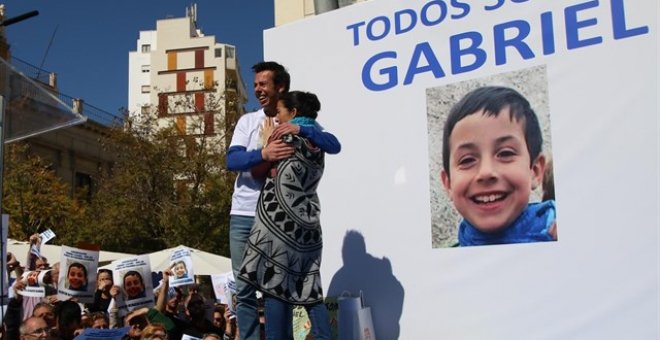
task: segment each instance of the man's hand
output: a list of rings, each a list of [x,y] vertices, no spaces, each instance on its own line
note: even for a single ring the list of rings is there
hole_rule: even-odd
[[[272,140],[277,140],[281,139],[281,137],[287,134],[291,134],[298,135],[300,132],[300,126],[298,125],[287,123],[283,123],[279,125],[278,125],[271,134]]]
[[[285,143],[280,139],[276,139],[271,142],[267,145],[261,150],[263,160],[268,161],[276,161],[280,160],[285,159],[293,155],[295,151],[293,146],[289,145]]]

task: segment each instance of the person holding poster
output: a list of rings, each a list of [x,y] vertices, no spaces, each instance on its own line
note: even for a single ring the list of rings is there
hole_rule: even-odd
[[[463,218],[459,224],[458,238],[460,246],[467,246],[550,241],[557,240],[554,199],[538,203],[529,203],[531,191],[541,184],[547,160],[542,152],[543,139],[537,116],[526,99],[516,91],[508,87],[486,86],[471,91],[452,107],[445,125],[443,137],[441,181],[456,209]]]
[[[320,271],[322,248],[319,199],[316,190],[323,174],[325,152],[308,139],[288,133],[281,134],[276,129],[268,141],[283,140],[296,148],[294,156],[276,163],[275,171],[271,171],[259,198],[255,222],[248,240],[238,278],[254,286],[264,294],[267,339],[284,339],[291,333],[293,319],[286,313],[296,305],[304,305],[311,322],[311,333],[314,339],[330,339],[330,329],[328,312],[324,304]],[[308,92],[294,91],[280,95],[277,106],[277,117],[280,123],[288,123],[303,127],[314,127],[319,129],[316,119],[321,105],[316,95]],[[239,314],[239,329],[241,321]]]
[[[110,303],[112,296],[111,298],[110,290],[114,284],[112,276],[112,271],[108,269],[99,269],[97,273],[97,285],[94,297],[94,301],[89,307],[89,312],[98,312],[96,311],[106,312]]]

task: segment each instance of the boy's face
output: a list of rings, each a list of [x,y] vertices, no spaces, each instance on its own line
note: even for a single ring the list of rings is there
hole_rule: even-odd
[[[524,122],[510,119],[509,109],[505,108],[496,116],[488,116],[479,111],[464,118],[455,125],[449,140],[449,175],[443,169],[441,176],[443,184],[459,213],[480,231],[490,233],[499,231],[508,226],[518,217],[527,206],[531,191],[541,182],[545,163],[544,155],[539,155],[530,168],[530,158],[524,133]]]
[[[86,279],[83,270],[77,267],[70,267],[68,275],[68,277],[70,288],[77,289],[81,288],[85,283]]]
[[[186,274],[186,269],[184,264],[179,263],[179,264],[176,265],[174,269],[175,276],[180,277]]]

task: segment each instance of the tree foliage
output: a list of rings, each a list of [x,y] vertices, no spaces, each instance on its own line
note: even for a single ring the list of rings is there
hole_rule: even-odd
[[[45,161],[31,153],[28,145],[24,143],[18,143],[7,146],[4,165],[5,169],[3,176],[3,199],[2,204],[3,212],[10,215],[9,237],[26,241],[31,234],[49,229],[68,228],[81,218],[85,209],[76,200],[72,199],[68,185],[62,181]]]
[[[206,112],[196,112],[186,115],[187,126],[183,132],[175,119],[165,122],[155,109],[142,113],[137,120],[128,118],[123,126],[112,127],[101,141],[105,151],[115,156],[111,170],[101,171],[94,177],[95,187],[90,200],[72,198],[68,187],[38,158],[25,156],[26,146],[10,148],[5,179],[5,211],[10,214],[12,223],[11,236],[24,240],[33,232],[51,228],[57,236],[53,243],[74,245],[82,241],[98,244],[104,250],[141,254],[179,245],[184,245],[229,257],[228,232],[230,204],[235,174],[227,171],[225,165],[225,128],[210,136],[206,134],[205,125],[209,123],[208,111],[219,112],[220,99],[207,99]],[[197,108],[189,97],[181,99],[174,104]],[[223,120],[224,116],[215,114],[216,120]],[[216,122],[220,126],[227,126],[226,121]]]
[[[89,209],[90,218],[97,219],[94,227],[90,228],[89,240],[101,244],[102,249],[140,253],[183,245],[223,255],[229,256],[228,237],[228,224],[234,175],[225,169],[225,159],[224,134],[205,135],[205,115],[198,112],[187,116],[187,125],[184,132],[174,119],[165,125],[154,110],[143,112],[138,121],[129,119],[123,128],[113,129],[103,143],[107,151],[116,155],[116,161],[110,173],[103,174],[99,179],[99,188]],[[180,106],[195,107],[188,96],[175,103]]]

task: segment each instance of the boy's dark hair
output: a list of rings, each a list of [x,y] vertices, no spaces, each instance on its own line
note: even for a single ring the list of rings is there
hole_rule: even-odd
[[[71,270],[71,268],[76,268],[81,269],[84,273],[85,280],[87,277],[87,269],[83,264],[76,262],[74,262],[70,264],[68,269],[67,272],[67,277]]]
[[[442,149],[443,167],[449,177],[449,169],[450,147],[449,142],[451,134],[455,126],[459,121],[468,116],[482,110],[484,115],[497,117],[502,109],[508,107],[510,110],[510,120],[523,121],[524,127],[524,133],[528,152],[530,156],[530,168],[541,152],[543,142],[543,138],[537,116],[526,99],[518,92],[510,88],[498,86],[488,86],[475,89],[466,95],[457,103],[452,108],[447,118],[443,133],[443,145]]]
[[[278,63],[273,61],[264,61],[256,64],[252,66],[252,70],[253,70],[255,74],[264,71],[273,71],[273,81],[275,85],[284,85],[284,92],[288,92],[290,87],[290,75],[284,67]]]
[[[288,110],[296,109],[298,110],[297,117],[306,117],[314,119],[318,116],[318,111],[320,110],[321,106],[320,102],[315,94],[308,92],[296,91],[293,91],[282,94],[279,98]]]

